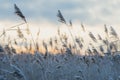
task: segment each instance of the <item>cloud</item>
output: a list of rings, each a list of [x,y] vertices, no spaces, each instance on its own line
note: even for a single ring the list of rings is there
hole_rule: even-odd
[[[114,1],[106,0],[73,0],[69,0],[71,1],[65,0],[16,0],[18,1],[14,0],[9,1],[7,0],[1,0],[0,3],[1,3],[0,8],[0,19],[3,20],[11,20],[15,21],[17,20],[15,14],[14,16],[14,11],[13,4],[16,3],[20,8],[28,20],[33,21],[40,21],[45,20],[54,22],[55,24],[57,23],[57,19],[56,14],[57,14],[57,10],[60,9],[67,20],[73,19],[71,20],[76,21],[85,22],[83,23],[90,25],[105,24],[119,24],[120,18],[119,16],[120,12],[119,8],[120,6],[120,1],[118,0],[112,0]]]

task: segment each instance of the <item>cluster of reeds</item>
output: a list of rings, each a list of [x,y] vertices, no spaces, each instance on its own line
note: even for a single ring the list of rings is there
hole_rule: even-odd
[[[0,59],[1,63],[3,62],[10,66],[15,71],[11,71],[4,69],[0,69],[1,72],[5,72],[15,77],[19,77],[17,79],[24,78],[20,80],[25,80],[36,79],[36,76],[43,80],[48,80],[48,77],[52,79],[57,79],[53,77],[50,76],[56,76],[60,77],[62,73],[58,73],[58,71],[64,72],[63,68],[64,69],[69,72],[69,71],[73,72],[74,76],[70,74],[66,75],[68,76],[67,78],[71,77],[67,75],[71,75],[73,79],[73,77],[77,80],[87,80],[86,76],[92,77],[89,75],[92,73],[94,72],[89,72],[90,74],[86,74],[90,67],[92,71],[93,65],[94,65],[97,74],[102,75],[102,66],[100,66],[104,63],[109,64],[107,65],[108,69],[111,69],[111,66],[108,66],[108,65],[112,65],[113,67],[113,63],[108,63],[108,61],[114,62],[115,60],[119,62],[119,56],[112,56],[112,58],[110,58],[114,53],[115,52],[119,51],[119,46],[120,42],[119,37],[117,33],[113,27],[111,26],[109,30],[105,24],[104,27],[104,32],[106,36],[102,37],[99,33],[97,37],[91,32],[87,31],[85,26],[81,22],[81,28],[83,32],[88,34],[88,35],[91,40],[87,46],[86,43],[83,37],[79,36],[75,36],[73,35],[71,27],[73,27],[73,24],[71,20],[67,23],[66,19],[65,19],[60,10],[58,10],[57,18],[58,17],[59,18],[59,22],[60,22],[66,26],[69,32],[68,34],[66,33],[62,33],[60,29],[61,28],[58,28],[57,33],[55,37],[51,37],[48,41],[42,40],[44,41],[39,40],[40,34],[40,28],[38,31],[36,35],[36,39],[34,39],[31,31],[30,31],[28,23],[25,17],[21,11],[17,6],[16,4],[14,5],[15,9],[15,13],[25,22],[19,24],[3,30],[2,34],[0,36],[4,46],[0,46],[0,52],[6,53],[7,55],[1,59],[1,56],[5,56],[0,54]],[[17,38],[13,39],[12,37],[7,36],[7,32],[14,30],[17,32]],[[24,31],[29,36],[31,36],[31,39],[27,39],[25,36]],[[21,29],[21,25],[26,25],[26,29],[25,30]],[[104,67],[106,72],[111,72],[113,72],[109,70],[107,71],[106,68],[106,64]],[[97,46],[93,45],[95,44],[100,44]],[[60,53],[55,55],[53,53]],[[74,74],[78,72],[79,75]],[[72,41],[69,41],[71,37]],[[112,42],[111,39],[115,39]],[[110,57],[109,57],[105,55],[110,55]],[[30,53],[35,53],[33,54],[28,54]],[[85,71],[82,71],[82,67],[83,69]],[[17,54],[17,53],[21,53],[22,54]],[[42,44],[39,43],[42,42]],[[88,46],[87,47],[87,48],[84,47]],[[84,55],[81,54],[84,53]],[[70,36],[67,35],[69,34]],[[43,53],[45,54],[40,54]],[[75,69],[78,68],[77,70]],[[62,74],[64,77],[63,73]],[[40,74],[41,76],[38,75]]]
[[[1,37],[3,38],[3,41],[6,46],[5,47],[6,51],[10,51],[7,53],[14,53],[16,54],[17,52],[22,53],[33,53],[37,51],[42,52],[40,53],[45,53],[45,58],[48,54],[49,53],[68,53],[72,55],[73,54],[79,54],[84,53],[84,55],[96,55],[100,54],[101,55],[106,55],[103,53],[108,53],[112,54],[114,52],[111,50],[118,51],[118,47],[117,43],[119,42],[119,37],[117,33],[113,27],[111,26],[109,30],[108,29],[106,25],[104,26],[105,38],[103,38],[99,33],[98,36],[95,36],[93,33],[86,30],[84,25],[81,22],[81,28],[85,34],[86,32],[90,38],[92,42],[88,42],[90,43],[88,45],[84,44],[86,43],[82,36],[74,36],[74,33],[73,35],[71,27],[73,27],[73,24],[71,20],[67,23],[67,22],[62,14],[60,10],[58,10],[58,12],[57,16],[59,20],[58,21],[65,25],[67,28],[69,32],[70,36],[69,37],[67,33],[62,33],[60,29],[61,28],[58,28],[57,33],[55,37],[51,37],[48,42],[39,40],[40,34],[40,28],[39,31],[37,33],[36,37],[38,38],[34,39],[31,31],[30,31],[28,23],[25,17],[21,11],[17,6],[18,5],[14,4],[15,12],[24,22],[17,25],[11,27],[7,29],[4,29],[1,35],[0,36]],[[17,34],[18,34],[18,38],[13,39],[10,37],[6,38],[7,31],[11,31],[12,30],[16,30]],[[29,35],[31,36],[31,40],[27,39],[24,35],[24,30],[29,37]],[[19,27],[26,24],[26,28],[27,29],[23,30]],[[103,43],[98,46],[94,46],[94,42],[96,44],[100,44],[98,43],[101,42]],[[111,42],[110,39],[113,38],[116,40]],[[70,42],[70,37],[73,40],[71,41]],[[5,41],[9,43],[5,44]],[[42,42],[42,45],[40,45],[40,42]],[[84,48],[87,46],[88,46],[88,48]],[[18,50],[19,47],[19,52]]]

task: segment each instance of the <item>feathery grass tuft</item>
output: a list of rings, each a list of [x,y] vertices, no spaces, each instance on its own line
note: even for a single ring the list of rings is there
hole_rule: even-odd
[[[23,14],[16,4],[14,4],[15,11],[15,15],[16,14],[20,17],[25,21],[26,24],[27,22],[24,15]]]
[[[58,16],[59,20],[58,21],[66,24],[66,21],[63,16],[60,10],[58,10],[57,18]]]

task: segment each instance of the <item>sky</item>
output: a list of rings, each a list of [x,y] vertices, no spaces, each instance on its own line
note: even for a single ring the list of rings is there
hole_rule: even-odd
[[[38,28],[39,27],[40,27],[42,36],[49,37],[46,35],[53,35],[57,28],[61,26],[62,25],[58,22],[57,13],[58,10],[62,10],[61,11],[67,22],[70,20],[72,20],[73,24],[77,30],[78,29],[79,29],[80,24],[82,23],[88,27],[88,29],[93,30],[97,32],[103,29],[104,24],[106,24],[109,26],[111,25],[115,27],[116,28],[120,29],[119,27],[120,19],[120,9],[119,11],[120,5],[120,0],[0,0],[0,29],[15,25],[21,23],[22,21],[19,17],[14,14],[14,4],[16,4],[21,10],[25,16],[31,28],[31,29],[34,33],[37,32]]]

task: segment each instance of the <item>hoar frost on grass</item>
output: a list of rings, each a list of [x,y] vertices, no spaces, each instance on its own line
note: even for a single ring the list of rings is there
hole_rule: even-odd
[[[36,54],[17,54],[13,56],[10,56],[8,60],[7,58],[6,61],[3,61],[1,57],[0,64],[0,80],[119,80],[120,78],[120,56],[119,54],[115,55],[110,55],[102,56],[102,57],[97,55],[93,56],[84,56],[67,54],[58,54],[54,55],[50,54],[45,58],[43,57],[45,56],[37,52],[37,57]],[[6,57],[8,58],[6,54],[4,57]]]
[[[86,46],[84,40],[79,36],[80,37],[75,37],[72,32],[72,24],[71,19],[68,24],[66,20],[59,9],[58,11],[57,18],[58,16],[60,22],[64,24],[65,24],[68,29],[68,30],[73,42],[73,45],[69,43],[68,36],[65,35],[67,34],[62,34],[59,29],[58,32],[58,38],[54,38],[56,39],[54,41],[51,37],[50,42],[49,46],[48,44],[44,40],[42,45],[45,49],[45,55],[40,52],[39,49],[40,47],[38,42],[39,32],[37,38],[38,41],[35,42],[35,41],[32,34],[29,29],[28,23],[25,18],[25,17],[21,11],[16,4],[14,4],[15,12],[18,16],[22,18],[22,19],[25,23],[20,24],[9,28],[12,29],[13,29],[17,27],[17,31],[19,39],[20,39],[27,42],[27,40],[22,32],[20,28],[20,25],[26,24],[27,28],[27,30],[26,28],[27,33],[31,35],[32,40],[30,40],[30,44],[28,48],[27,44],[25,47],[27,51],[26,52],[21,52],[21,54],[17,54],[16,51],[12,45],[10,38],[8,38],[8,44],[3,49],[1,45],[0,48],[0,80],[120,80],[120,53],[118,49],[119,45],[116,44],[120,41],[119,37],[113,27],[110,27],[110,28],[109,32],[105,24],[104,28],[106,37],[104,40],[99,34],[97,39],[92,32],[87,33],[93,42],[94,43],[98,43],[98,41],[102,42],[98,48],[98,49],[91,43],[88,44],[92,47],[88,47],[85,51],[86,55],[80,55],[82,49]],[[59,53],[60,51],[60,54],[50,54],[48,45],[49,47],[50,46],[55,49]],[[32,49],[32,43],[34,44],[35,50],[36,51],[34,54],[30,54],[30,53]],[[4,36],[5,37],[6,37],[5,32],[10,29],[8,28],[9,29],[4,30],[0,37]],[[81,25],[83,32],[87,32],[83,24],[81,24]],[[110,40],[109,42],[110,36],[111,36],[116,40],[112,42]],[[14,44],[18,46],[19,46],[16,40],[14,40]]]

